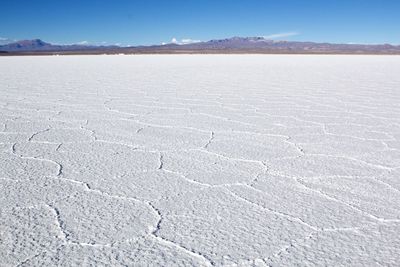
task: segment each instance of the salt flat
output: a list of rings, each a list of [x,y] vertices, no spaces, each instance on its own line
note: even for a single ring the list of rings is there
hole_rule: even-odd
[[[391,56],[180,55],[145,56],[0,57],[0,266],[294,266],[400,266],[400,57]]]

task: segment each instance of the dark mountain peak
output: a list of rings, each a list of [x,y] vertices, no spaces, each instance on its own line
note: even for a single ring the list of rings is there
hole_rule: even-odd
[[[269,43],[278,42],[280,41],[276,41],[268,39],[267,39],[261,36],[249,37],[242,37],[236,36],[234,37],[222,39],[217,39],[209,41],[208,43],[223,43],[227,44],[231,43],[231,44],[250,43],[258,43],[256,42],[265,43]]]
[[[41,46],[49,44],[45,42],[40,39],[35,39],[31,40],[23,40],[16,42],[24,45],[39,45]]]
[[[1,48],[7,50],[11,51],[20,50],[35,50],[42,49],[47,47],[51,47],[52,45],[43,41],[39,39],[35,39],[31,40],[23,40],[12,43],[7,44],[2,46]]]
[[[23,40],[1,46],[0,45],[0,50],[12,52],[21,52],[44,51],[80,51],[94,49],[107,49],[116,48],[116,46],[93,46],[85,44],[61,45],[53,44],[45,42],[40,39],[34,39],[32,40]]]
[[[51,45],[50,43],[47,43],[43,41],[40,39],[34,39],[32,40],[24,40],[18,41],[14,43],[9,44],[9,45],[14,44],[20,45],[22,47],[26,46],[33,47],[41,47]]]

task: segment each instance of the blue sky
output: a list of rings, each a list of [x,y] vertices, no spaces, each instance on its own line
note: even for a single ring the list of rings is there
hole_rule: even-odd
[[[123,45],[154,44],[170,42],[173,37],[179,42],[183,39],[202,40],[216,39],[237,36],[267,36],[278,39],[325,42],[356,43],[385,43],[400,44],[400,0],[278,0],[167,0],[163,1],[159,0],[92,0],[1,0],[0,17],[0,37],[2,41],[39,38],[49,42],[66,44],[84,42],[95,44],[119,44]]]

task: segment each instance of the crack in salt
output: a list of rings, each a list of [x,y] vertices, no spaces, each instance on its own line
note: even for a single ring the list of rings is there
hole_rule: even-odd
[[[158,217],[158,221],[156,225],[150,233],[152,237],[153,237],[160,242],[165,244],[169,246],[173,245],[172,246],[190,255],[203,261],[206,267],[207,266],[214,266],[216,265],[214,261],[207,256],[199,252],[197,252],[192,249],[187,248],[182,245],[179,244],[167,239],[160,236],[158,234],[161,228],[161,224],[163,220],[163,216],[161,212],[150,202],[146,203],[151,207],[153,211],[157,216]]]
[[[208,147],[214,139],[215,134],[212,130],[210,136],[210,137],[206,144],[203,146],[203,149],[207,149]]]
[[[164,163],[163,158],[163,154],[161,153],[159,153],[159,165],[157,169],[160,170],[164,169],[163,168]]]
[[[294,179],[297,183],[306,189],[316,193],[323,197],[327,199],[344,205],[363,214],[372,219],[379,222],[400,222],[400,219],[387,219],[378,217],[365,211],[361,209],[356,206],[341,200],[337,198],[327,194],[320,190],[315,189],[306,185],[305,183],[301,182],[301,178],[296,177],[294,176],[290,176],[284,175],[277,173],[272,173],[271,171],[271,174],[278,176]]]
[[[28,142],[32,141],[32,139],[36,136],[40,134],[51,130],[51,128],[47,128],[47,129],[36,132],[29,137],[27,141],[30,141]]]

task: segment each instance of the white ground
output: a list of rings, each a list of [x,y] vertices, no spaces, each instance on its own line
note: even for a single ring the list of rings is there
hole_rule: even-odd
[[[55,57],[0,57],[0,266],[72,266],[76,265],[151,266],[222,266],[290,266],[297,265],[400,266],[400,56],[183,56],[77,56]]]

